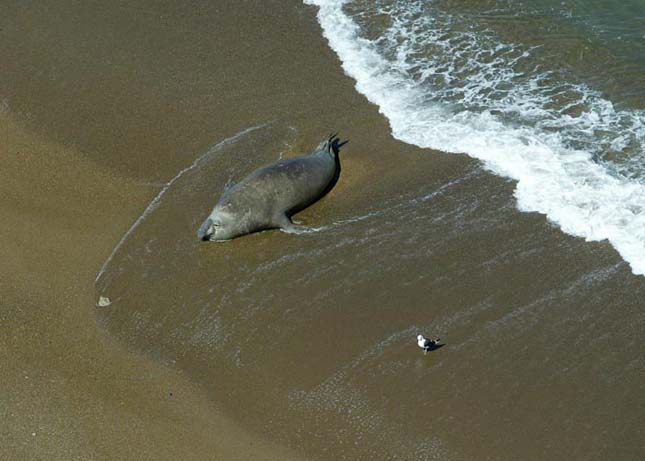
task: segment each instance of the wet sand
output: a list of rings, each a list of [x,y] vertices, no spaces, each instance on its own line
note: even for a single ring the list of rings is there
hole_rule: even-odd
[[[355,90],[322,38],[312,9],[296,1],[242,1],[193,5],[170,2],[78,2],[57,0],[43,8],[10,1],[0,27],[6,71],[0,77],[5,167],[2,171],[2,261],[2,361],[8,368],[2,391],[2,437],[7,457],[95,457],[286,458],[286,446],[307,457],[360,459],[381,454],[459,459],[538,459],[556,454],[638,454],[641,417],[633,408],[643,370],[636,358],[615,394],[610,379],[597,392],[587,384],[604,370],[638,356],[639,343],[633,332],[643,321],[638,309],[643,286],[607,244],[590,244],[564,236],[538,215],[520,214],[513,209],[512,183],[492,176],[466,157],[424,151],[392,140],[385,118]],[[288,155],[307,149],[332,130],[350,138],[340,182],[328,198],[298,217],[311,226],[379,211],[378,206],[417,201],[420,205],[403,209],[409,232],[387,214],[371,227],[348,227],[349,231],[297,242],[281,233],[264,233],[234,243],[217,252],[192,248],[177,270],[172,303],[162,297],[169,272],[145,280],[114,275],[109,297],[136,293],[96,313],[94,279],[114,247],[164,184],[217,142],[240,131],[273,120],[295,129]],[[216,335],[200,343],[196,334],[213,325],[213,317],[201,321],[186,341],[182,327],[200,314],[191,296],[208,289],[211,276],[231,291],[233,302],[221,306],[221,322],[231,321],[237,340],[220,347]],[[449,345],[423,363],[407,342],[425,325],[447,334]],[[605,355],[593,338],[622,329],[630,334],[612,343],[622,353]],[[295,283],[310,267],[307,257],[318,255],[319,280]],[[163,222],[161,237],[184,236],[184,224]],[[281,271],[271,269],[282,254],[306,257]],[[567,287],[593,287],[580,301],[569,302]],[[411,397],[428,378],[433,391],[429,400]],[[431,414],[433,423],[408,433],[406,424],[422,422]],[[620,431],[612,432],[606,422],[623,412]],[[260,351],[253,348],[253,334],[267,343]],[[421,200],[442,190],[436,201]],[[160,262],[175,262],[170,251]],[[354,238],[336,250],[333,244]]]

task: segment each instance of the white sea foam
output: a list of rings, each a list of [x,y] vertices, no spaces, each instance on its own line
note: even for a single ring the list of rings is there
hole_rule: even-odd
[[[414,10],[414,6],[430,2],[403,2],[403,8],[395,12],[397,2],[389,2],[377,12],[391,18],[389,28],[376,39],[363,37],[358,23],[343,8],[348,0],[303,0],[319,7],[318,18],[326,38],[341,60],[344,71],[356,81],[356,89],[378,106],[389,121],[394,137],[407,143],[454,153],[465,153],[483,161],[489,170],[517,181],[515,194],[519,210],[543,213],[566,233],[594,241],[607,239],[630,265],[634,274],[645,275],[645,182],[642,178],[642,165],[632,169],[645,158],[645,114],[641,111],[618,110],[611,102],[581,83],[561,81],[555,73],[538,69],[529,58],[533,50],[494,41],[484,35],[469,30],[445,32],[450,17],[431,17]],[[629,152],[628,160],[615,164],[602,157],[608,152]]]

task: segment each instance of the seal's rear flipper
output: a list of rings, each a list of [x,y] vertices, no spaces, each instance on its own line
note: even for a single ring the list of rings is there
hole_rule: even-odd
[[[338,155],[340,148],[349,142],[349,140],[346,140],[342,142],[341,143],[340,138],[337,137],[337,133],[331,135],[330,136],[327,142],[328,148],[334,155]]]

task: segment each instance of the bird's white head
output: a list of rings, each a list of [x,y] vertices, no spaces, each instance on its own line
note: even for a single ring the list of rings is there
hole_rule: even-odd
[[[423,335],[418,335],[417,338],[418,341],[421,341],[425,339]]]

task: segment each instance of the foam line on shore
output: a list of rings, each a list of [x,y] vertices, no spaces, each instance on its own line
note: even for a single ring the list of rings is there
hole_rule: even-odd
[[[542,213],[565,233],[593,241],[608,240],[630,266],[634,274],[645,275],[645,182],[633,168],[645,155],[641,152],[645,137],[645,112],[618,108],[585,84],[558,80],[556,70],[539,71],[528,67],[533,49],[501,42],[483,33],[454,31],[451,17],[429,18],[426,3],[410,1],[397,6],[376,4],[365,6],[390,17],[391,26],[377,39],[366,38],[346,7],[348,0],[304,0],[306,4],[319,6],[318,19],[328,43],[340,58],[344,72],[355,80],[357,90],[378,107],[389,121],[393,137],[407,143],[451,153],[465,153],[482,161],[488,170],[516,181],[515,197],[520,211]],[[629,159],[619,164],[601,159],[605,152],[626,152],[637,146]],[[553,110],[554,102],[565,94],[571,97],[572,102]],[[458,83],[441,85],[432,78]],[[436,50],[435,54],[419,53],[429,49]],[[497,99],[490,94],[503,94]]]

